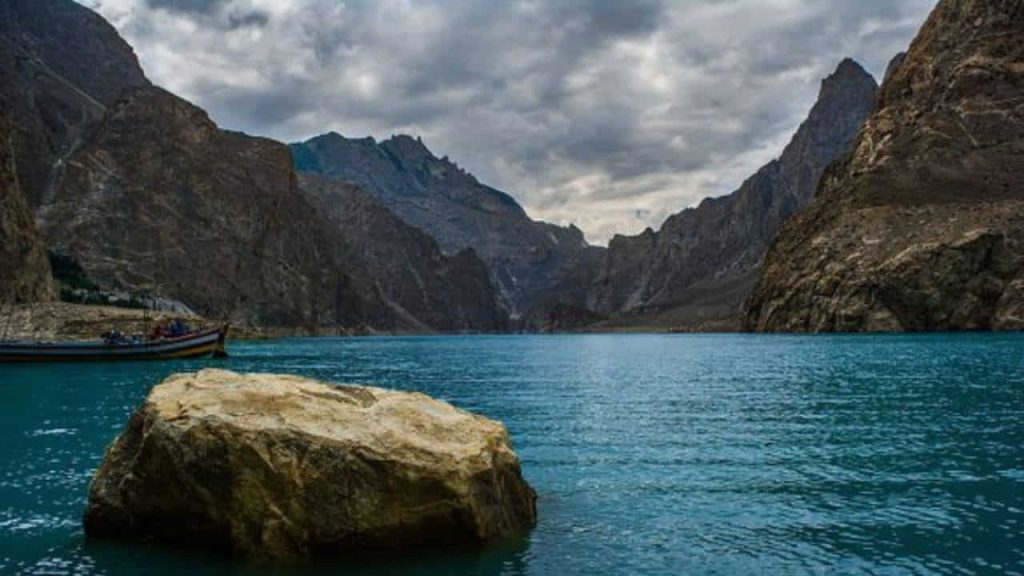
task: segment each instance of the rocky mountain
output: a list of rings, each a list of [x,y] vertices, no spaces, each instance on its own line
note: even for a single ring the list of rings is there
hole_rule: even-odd
[[[77,3],[69,0],[4,0],[0,5],[0,99],[8,110],[13,123],[13,143],[21,187],[31,206],[38,208],[59,182],[65,161],[87,136],[88,130],[101,119],[106,110],[126,88],[148,85],[133,50],[103,18]]]
[[[612,322],[688,326],[703,325],[717,328],[738,326],[741,306],[753,285],[765,253],[779,226],[811,197],[826,166],[847,149],[872,107],[878,87],[873,78],[854,61],[847,59],[822,83],[817,102],[779,158],[763,167],[736,191],[726,196],[705,199],[700,205],[671,216],[657,232],[650,229],[635,237],[615,236],[610,243],[601,272],[588,297],[588,307],[601,313],[617,315]]]
[[[39,212],[40,227],[51,248],[79,263],[95,283],[108,289],[140,290],[182,301],[199,313],[254,325],[318,327],[369,323],[384,306],[375,298],[369,278],[353,269],[342,270],[337,242],[298,189],[288,148],[276,142],[220,130],[202,110],[157,87],[131,89],[113,106],[88,141],[68,159],[63,181]]]
[[[288,146],[274,141],[222,130],[201,109],[147,82],[131,49],[101,17],[69,0],[9,1],[0,6],[5,36],[0,44],[0,97],[14,119],[12,142],[19,177],[23,161],[30,174],[19,179],[47,246],[82,281],[103,291],[137,293],[183,303],[201,314],[251,327],[288,328],[319,332],[358,329],[406,331],[494,330],[505,325],[480,262],[469,253],[445,258],[428,237],[401,232],[387,221],[387,211],[352,193],[329,206],[300,188]],[[4,227],[14,217],[22,238],[31,238],[24,213],[6,209],[11,188],[4,187]],[[357,228],[355,220],[328,217],[339,213],[371,215],[379,229]],[[414,280],[420,283],[404,292],[391,285],[392,280]],[[389,267],[368,248],[396,255]],[[38,259],[39,249],[18,248],[17,253]],[[398,254],[409,258],[408,269],[399,270]],[[1,253],[5,270],[16,256]]]
[[[474,331],[498,331],[507,327],[507,317],[499,306],[485,265],[470,247],[450,256],[444,255],[434,240],[425,233],[403,222],[372,196],[353,184],[331,180],[314,174],[305,174],[300,177],[300,184],[320,213],[328,217],[349,248],[372,274],[375,287],[394,316],[402,323],[425,330],[439,330],[449,332]]]
[[[905,56],[883,85],[877,105],[849,152],[829,169],[813,202],[785,224],[767,257],[760,280],[747,305],[746,328],[764,331],[875,331],[1024,329],[1024,2],[1017,0],[940,0]]]
[[[434,156],[420,140],[403,135],[378,143],[373,138],[349,139],[335,133],[329,133],[291,146],[297,167],[303,171],[354,183],[370,193],[404,221],[432,236],[444,252],[450,255],[471,247],[486,264],[507,309],[514,317],[557,298],[581,299],[604,250],[587,244],[581,231],[573,226],[566,228],[532,220],[511,196],[479,183],[477,179],[448,160]]]
[[[13,148],[11,144],[11,125],[5,116],[0,112],[0,264],[0,305],[51,300],[54,296],[51,273],[45,247],[39,235],[30,209],[22,194],[18,180]]]

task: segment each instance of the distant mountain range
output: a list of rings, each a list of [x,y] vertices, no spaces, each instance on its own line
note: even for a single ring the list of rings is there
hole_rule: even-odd
[[[514,318],[568,294],[581,298],[592,279],[605,250],[587,244],[581,231],[573,226],[566,228],[532,220],[511,196],[482,184],[477,179],[448,160],[435,157],[420,140],[403,134],[379,143],[372,138],[348,139],[336,133],[328,133],[291,146],[298,170],[336,180],[351,182],[364,189],[403,220],[434,238],[446,253],[454,253],[471,247],[487,265],[502,302]]]
[[[130,46],[100,16],[70,0],[6,0],[0,11],[0,302],[43,302],[77,289],[137,294],[180,303],[202,314],[252,327],[310,332],[462,332],[649,328],[699,330],[906,330],[1018,328],[1024,326],[1023,258],[1024,104],[1024,10],[1016,3],[942,0],[905,57],[894,58],[880,92],[873,78],[850,59],[824,80],[816,103],[779,158],[763,167],[734,192],[673,215],[656,231],[613,239],[607,249],[588,245],[581,231],[532,220],[511,196],[483,184],[446,158],[438,158],[417,138],[400,134],[382,142],[330,133],[290,145],[220,129],[200,108],[148,82]]]

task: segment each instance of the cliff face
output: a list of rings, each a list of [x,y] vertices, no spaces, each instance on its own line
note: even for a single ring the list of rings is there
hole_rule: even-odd
[[[0,6],[0,98],[15,120],[11,138],[22,189],[30,200],[44,240],[102,290],[140,292],[184,303],[198,313],[252,327],[309,329],[321,333],[347,329],[411,331],[496,330],[506,325],[482,264],[470,253],[445,257],[429,237],[403,224],[369,197],[352,190],[333,191],[332,203],[299,187],[290,151],[285,144],[219,129],[201,109],[147,82],[131,49],[101,17],[69,0],[11,0]],[[3,236],[13,238],[0,250],[6,288],[18,301],[51,298],[47,259],[15,180],[14,161],[3,157],[3,205]],[[32,280],[45,270],[46,285]]]
[[[380,143],[372,139],[347,139],[334,132],[291,146],[297,167],[301,170],[356,184],[374,196],[404,221],[432,236],[444,252],[451,255],[471,247],[488,266],[492,280],[508,310],[515,316],[555,298],[581,299],[585,288],[592,278],[603,250],[587,245],[580,230],[573,227],[565,228],[531,220],[517,203],[508,195],[479,183],[475,178],[447,160],[436,158],[419,140],[406,136],[397,136]]]
[[[761,278],[748,303],[746,326],[751,330],[780,331],[962,330],[1024,328],[1024,41],[1024,2],[997,0],[942,0],[883,86],[877,106],[847,155],[829,169],[813,202],[784,226],[766,259]]]
[[[54,296],[50,268],[45,248],[37,230],[31,211],[22,195],[17,175],[13,150],[11,143],[10,124],[4,116],[0,115],[0,304],[32,302],[51,300]]]
[[[671,216],[658,232],[650,230],[633,237],[616,236],[610,243],[603,269],[588,298],[588,306],[600,312],[627,316],[646,316],[650,322],[690,325],[739,317],[742,302],[749,293],[768,246],[782,222],[810,199],[825,167],[847,149],[874,103],[877,86],[871,76],[852,60],[845,60],[822,84],[818,100],[779,158],[760,169],[731,195],[706,199],[697,207]]]
[[[351,266],[342,268],[336,239],[298,189],[287,146],[273,141],[220,130],[203,111],[161,89],[149,87],[132,90],[113,106],[91,138],[69,158],[63,182],[39,213],[42,232],[55,250],[76,260],[102,288],[143,290],[185,302],[197,312],[249,324],[277,326],[350,325],[371,322],[382,309],[366,273]]]
[[[422,231],[404,223],[369,194],[353,184],[331,180],[312,174],[300,176],[300,185],[320,213],[326,215],[342,237],[351,254],[362,262],[366,269],[372,272],[374,285],[397,322],[424,329],[450,332],[473,331],[497,331],[506,328],[507,320],[497,301],[484,264],[470,248],[449,257],[443,254],[435,241]]]
[[[21,188],[32,207],[38,207],[59,183],[66,160],[87,136],[90,130],[125,89],[149,85],[132,49],[104,19],[81,5],[67,0],[5,0],[0,6],[0,97],[8,110],[13,124],[13,143]]]

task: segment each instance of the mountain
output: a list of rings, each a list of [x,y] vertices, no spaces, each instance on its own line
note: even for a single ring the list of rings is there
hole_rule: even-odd
[[[110,110],[89,140],[69,158],[62,183],[39,212],[40,227],[52,250],[74,259],[103,289],[141,291],[181,301],[198,312],[250,325],[318,327],[369,322],[375,303],[369,279],[341,270],[335,240],[298,189],[288,149],[278,142],[220,130],[202,110],[159,88],[147,87],[130,90]]]
[[[245,326],[323,332],[359,329],[399,331],[494,330],[504,325],[483,265],[470,253],[444,258],[431,239],[387,228],[386,210],[350,194],[329,207],[300,187],[288,146],[278,142],[220,129],[202,109],[147,82],[130,47],[99,16],[69,0],[11,0],[0,6],[5,37],[0,45],[1,102],[11,113],[15,162],[4,162],[7,181],[17,171],[24,196],[30,199],[42,237],[63,268],[74,270],[78,281],[107,293],[141,294],[182,303],[197,312]],[[12,217],[25,248],[0,253],[4,269],[17,267],[27,277],[37,267],[19,263],[17,257],[28,254],[35,263],[42,247],[31,243],[31,216],[7,207],[17,188],[4,186],[4,235]],[[373,249],[420,260],[386,267],[366,250],[371,241],[361,233],[372,234]],[[354,221],[329,217],[335,213],[373,214],[380,231],[358,228]],[[415,295],[397,290],[390,282],[408,277],[410,268],[421,282]],[[47,295],[39,291],[19,298],[36,300]],[[385,234],[395,232],[394,244]]]
[[[941,0],[901,61],[883,84],[877,105],[848,153],[828,170],[813,202],[785,224],[768,255],[758,284],[747,305],[746,328],[763,331],[894,331],[1024,329],[1024,41],[1024,2],[999,0]]]
[[[566,228],[531,220],[515,200],[504,193],[479,183],[476,178],[448,160],[435,157],[419,139],[401,135],[379,143],[372,138],[348,139],[336,133],[328,133],[291,146],[298,170],[332,179],[351,182],[366,190],[404,221],[432,236],[444,252],[450,255],[471,247],[488,266],[492,281],[513,317],[558,298],[581,299],[604,250],[587,244],[581,231],[573,226]]]
[[[69,0],[4,0],[0,5],[0,99],[8,111],[13,124],[13,143],[21,188],[31,206],[38,208],[59,181],[66,159],[87,136],[88,129],[100,120],[107,109],[126,88],[149,85],[132,49],[104,19],[87,8]]]
[[[251,326],[303,328],[312,331],[346,327],[407,331],[495,330],[503,324],[483,265],[470,254],[444,258],[431,239],[398,227],[386,210],[354,192],[323,192],[314,187],[300,187],[287,146],[277,142],[219,129],[202,110],[157,87],[132,89],[112,107],[89,141],[69,159],[62,184],[39,213],[40,226],[52,249],[75,260],[104,289],[146,292],[181,301],[202,314]],[[392,258],[384,266],[382,253]]]
[[[391,312],[412,327],[430,331],[460,332],[467,331],[498,331],[507,327],[507,318],[498,304],[485,265],[470,248],[450,256],[444,255],[434,240],[422,231],[404,223],[372,196],[353,184],[331,180],[312,174],[305,174],[300,177],[300,185],[320,212],[328,217],[349,248],[372,273],[376,289],[388,305]]]
[[[22,194],[17,175],[13,148],[11,144],[11,125],[5,116],[0,113],[0,264],[0,304],[46,301],[54,297],[50,267],[44,245],[39,235],[31,212]]]
[[[602,270],[588,297],[588,307],[601,313],[618,315],[613,323],[642,323],[684,326],[708,325],[715,327],[738,325],[741,306],[754,283],[766,250],[780,225],[811,197],[825,167],[847,149],[873,105],[877,88],[874,79],[855,62],[847,58],[821,85],[817,101],[779,158],[766,165],[729,195],[703,200],[700,205],[669,217],[658,232],[649,229],[636,237],[616,236],[610,242]]]

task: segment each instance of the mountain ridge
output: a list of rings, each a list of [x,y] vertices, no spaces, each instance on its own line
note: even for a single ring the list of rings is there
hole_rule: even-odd
[[[816,102],[779,157],[766,164],[731,194],[705,199],[697,206],[670,216],[656,232],[652,228],[634,237],[618,235],[611,240],[600,275],[588,293],[587,307],[600,313],[618,316],[605,325],[636,322],[695,327],[708,324],[717,329],[737,327],[741,306],[756,278],[757,270],[775,231],[789,215],[810,199],[824,168],[847,148],[873,104],[878,84],[857,62],[846,57],[822,83]]]
[[[471,247],[488,266],[492,280],[511,315],[517,317],[558,297],[566,291],[579,295],[584,292],[603,249],[587,244],[582,232],[574,226],[564,227],[530,219],[520,205],[509,195],[479,182],[474,176],[447,159],[434,156],[419,138],[401,134],[380,142],[372,138],[347,138],[334,131],[290,145],[298,170],[356,184],[372,194],[402,220],[432,236],[444,252],[451,254]]]

